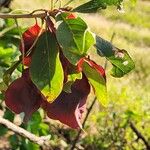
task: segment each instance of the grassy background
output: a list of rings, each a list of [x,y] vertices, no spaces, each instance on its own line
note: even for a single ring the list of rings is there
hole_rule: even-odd
[[[123,78],[119,79],[114,78],[109,75],[109,72],[111,68],[111,64],[108,64],[107,71],[107,76],[108,94],[110,102],[109,108],[104,108],[98,104],[96,104],[88,120],[86,128],[86,136],[83,134],[84,139],[81,142],[90,144],[101,145],[100,141],[105,140],[105,146],[103,147],[108,147],[108,141],[109,137],[112,138],[107,134],[111,131],[114,135],[116,131],[118,133],[115,137],[118,137],[123,134],[119,134],[121,129],[125,125],[127,116],[131,118],[139,130],[146,138],[150,140],[150,74],[150,14],[150,2],[148,1],[138,0],[134,6],[130,1],[125,1],[124,5],[125,13],[118,12],[115,8],[111,7],[105,10],[101,11],[97,14],[85,15],[80,15],[85,19],[92,31],[96,33],[105,39],[110,40],[113,33],[115,33],[115,37],[113,41],[114,45],[122,49],[126,49],[130,54],[134,60],[136,65],[135,70],[134,70]],[[42,8],[50,9],[50,0],[37,0],[31,1],[23,0],[15,0],[12,4],[12,9],[21,9],[31,11],[35,9]],[[126,138],[126,149],[132,149],[130,142],[137,138],[132,132],[130,128],[127,128],[124,137],[120,137],[115,144],[118,142],[122,144],[122,140]],[[104,64],[104,60],[96,56],[94,50],[91,50],[92,58],[102,65]],[[34,20],[25,19],[20,23],[26,27],[34,22]],[[136,141],[133,145],[137,150],[143,149],[144,146],[141,140],[137,145]],[[93,98],[92,93],[89,98],[89,102],[90,104]],[[72,5],[72,6],[76,5],[81,1],[77,0]],[[108,136],[107,140],[102,138]],[[118,124],[120,126],[116,129],[115,128]],[[61,2],[65,4],[65,1]],[[113,145],[112,147],[109,149],[113,149]],[[97,147],[94,149],[98,149]]]

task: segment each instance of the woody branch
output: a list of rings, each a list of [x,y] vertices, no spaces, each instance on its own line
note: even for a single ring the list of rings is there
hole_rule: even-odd
[[[41,146],[42,147],[48,147],[46,148],[51,149],[51,147],[49,143],[49,136],[43,136],[39,137],[31,133],[20,127],[9,121],[5,119],[0,116],[0,124],[4,125],[5,126],[9,129],[15,133],[16,133],[24,137],[37,144]]]

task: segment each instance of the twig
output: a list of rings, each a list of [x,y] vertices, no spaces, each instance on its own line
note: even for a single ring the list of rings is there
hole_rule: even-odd
[[[39,137],[31,133],[20,127],[19,127],[11,122],[5,119],[0,116],[0,124],[1,124],[5,126],[12,131],[24,137],[37,144],[41,146],[42,147],[47,147],[45,148],[51,150],[51,147],[49,143],[49,136],[43,136]]]
[[[14,19],[21,18],[42,18],[46,17],[46,13],[44,12],[45,13],[31,14],[32,13],[26,14],[4,14],[0,13],[0,18],[5,19],[10,18]]]
[[[60,11],[58,10],[49,11],[47,10],[42,9],[38,9],[36,10],[32,11],[34,12],[23,14],[9,14],[11,13],[8,14],[0,13],[0,18],[5,19],[12,18],[12,19],[27,18],[43,18],[47,16],[47,12],[50,16],[54,16]],[[41,13],[34,13],[39,11],[45,11]]]
[[[96,97],[95,97],[92,103],[88,109],[87,113],[83,122],[82,126],[84,129],[85,124],[92,109],[96,101]],[[78,141],[80,137],[80,135],[82,131],[82,130],[81,128],[78,132],[78,133],[73,142],[72,146],[70,150],[74,150],[74,148],[75,148]]]
[[[138,130],[132,122],[129,122],[131,128],[136,135],[137,135],[138,139],[141,139],[144,143],[147,149],[148,150],[150,150],[150,145],[143,135],[142,136],[142,132],[141,134],[139,130],[138,132]]]

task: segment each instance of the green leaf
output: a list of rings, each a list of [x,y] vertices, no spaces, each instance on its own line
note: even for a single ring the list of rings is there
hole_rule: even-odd
[[[4,82],[0,82],[0,91],[6,91],[8,87]]]
[[[14,63],[9,69],[4,72],[3,78],[3,82],[7,85],[9,85],[9,82],[11,78],[11,76],[14,71],[19,65],[21,62],[21,60],[19,60],[15,62]]]
[[[13,122],[14,118],[14,115],[10,110],[6,108],[3,118],[7,119],[12,122]],[[4,136],[7,132],[8,130],[9,129],[4,126],[0,124],[0,136]]]
[[[8,138],[11,146],[12,148],[17,150],[19,146],[19,141],[20,143],[19,138],[16,134],[12,134],[14,135],[10,135],[10,137]]]
[[[121,5],[121,2],[124,0],[92,0],[79,6],[72,10],[76,12],[87,13],[93,13],[97,11],[99,9],[107,9],[105,8],[109,5],[113,5],[117,6],[117,7]]]
[[[88,79],[90,83],[93,87],[98,100],[99,100],[99,101],[102,105],[106,106],[108,105],[107,92],[106,86],[106,82],[103,76],[99,73],[93,68],[91,66],[90,67],[88,63],[84,62],[83,67],[83,71],[86,76]]]
[[[129,55],[126,50],[121,50],[115,47],[109,42],[105,40],[98,36],[96,36],[96,43],[95,47],[97,48],[97,51],[100,56],[102,56],[106,57],[108,61],[110,61],[113,66],[112,70],[111,71],[111,75],[115,77],[121,77],[130,72],[135,67],[134,63],[132,59]]]
[[[10,57],[12,54],[13,56],[13,52],[14,54],[15,50],[11,48],[4,48],[0,46],[0,59],[5,59],[3,58]]]
[[[32,80],[35,84],[41,91],[43,94],[47,99],[50,102],[54,101],[61,92],[63,87],[63,79],[64,81],[63,69],[59,58],[59,54],[58,47],[55,36],[54,37],[53,33],[48,32],[44,32],[39,38],[37,42],[35,50],[32,57],[32,61],[30,69],[31,77]]]
[[[72,73],[68,75],[68,79],[66,83],[64,84],[63,91],[68,92],[66,93],[71,93],[72,92],[71,89],[72,84],[78,79],[82,79],[82,73],[80,72],[72,72]]]
[[[63,53],[70,62],[75,65],[79,60],[80,58],[84,57],[91,46],[95,43],[95,39],[93,35],[88,29],[88,27],[86,23],[79,17],[73,19],[69,19],[67,18],[69,14],[70,13],[60,13],[56,18],[58,26],[56,34],[59,43],[62,47],[62,49]]]

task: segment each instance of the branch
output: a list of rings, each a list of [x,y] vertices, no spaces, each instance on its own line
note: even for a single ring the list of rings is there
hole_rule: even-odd
[[[83,122],[82,126],[84,129],[85,124],[92,109],[96,101],[96,97],[95,97],[87,111],[86,115]],[[73,142],[72,146],[70,150],[74,150],[78,141],[80,137],[80,135],[82,131],[82,130],[81,128],[78,132],[78,133]]]
[[[9,129],[18,134],[24,137],[37,144],[41,146],[42,147],[47,147],[45,148],[50,150],[51,148],[50,144],[49,143],[49,136],[43,136],[39,137],[31,133],[20,127],[19,127],[11,122],[5,119],[0,116],[0,124],[4,125],[5,126]]]
[[[12,19],[27,18],[43,18],[47,16],[48,15],[52,16],[53,17],[60,11],[56,9],[51,11],[43,9],[38,9],[36,10],[32,11],[34,12],[23,14],[13,14],[7,13],[9,14],[0,13],[0,18],[5,19],[12,18]],[[39,12],[42,11],[44,12],[38,13],[35,12]]]
[[[138,130],[132,122],[130,122],[130,126],[134,133],[137,135],[138,139],[141,139],[144,143],[147,149],[148,150],[150,150],[150,146],[148,142],[145,138]]]
[[[28,14],[4,14],[0,13],[0,18],[4,19],[13,18],[11,19],[25,18],[42,18],[46,17],[46,13],[44,12],[45,13],[31,14],[32,13]]]

